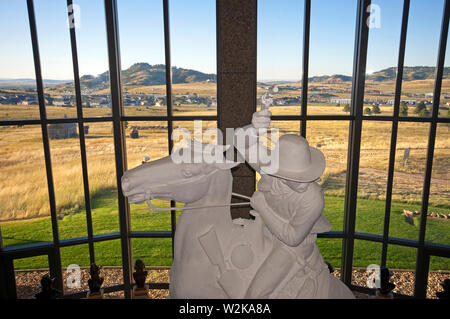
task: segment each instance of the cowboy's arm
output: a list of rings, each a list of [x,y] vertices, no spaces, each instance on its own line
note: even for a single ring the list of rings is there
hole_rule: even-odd
[[[256,161],[252,160],[250,157],[250,153],[254,154],[258,154],[257,149],[259,142],[259,137],[266,132],[270,125],[270,121],[271,113],[267,108],[262,110],[254,113],[252,117],[252,123],[241,128],[237,128],[233,139],[233,143],[237,151],[238,155],[238,160],[245,160],[254,170],[259,172],[260,168]]]
[[[298,246],[306,237],[310,232],[316,222],[320,217],[324,206],[323,196],[318,196],[317,200],[312,200],[310,205],[303,206],[302,211],[297,211],[294,218],[290,221],[282,218],[268,205],[263,194],[259,191],[256,191],[252,197],[251,203],[253,208],[259,213],[269,229],[279,240],[290,246]]]

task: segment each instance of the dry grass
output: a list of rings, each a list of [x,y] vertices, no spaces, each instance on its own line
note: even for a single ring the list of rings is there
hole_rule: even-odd
[[[37,125],[32,126],[0,128],[0,220],[5,220],[45,216],[49,214],[49,208],[45,167],[41,136],[41,127]],[[399,127],[396,156],[394,188],[394,199],[414,201],[420,200],[426,159],[429,123],[400,123]],[[361,150],[361,163],[359,195],[372,198],[384,198],[389,157],[391,122],[365,121],[363,127]],[[50,144],[57,210],[62,213],[79,209],[84,206],[83,182],[82,178],[79,139],[73,138],[62,140],[52,140]],[[343,195],[344,191],[349,121],[307,121],[307,138],[311,145],[320,148],[327,158],[327,168],[322,178],[328,195]],[[90,190],[92,194],[116,186],[113,141],[111,123],[91,123],[86,143]],[[143,156],[150,156],[152,160],[168,155],[166,122],[128,122],[127,136],[132,126],[139,127],[140,139],[127,138],[127,153],[128,167],[133,167],[141,163]],[[450,198],[448,167],[450,163],[450,128],[440,123],[436,142],[431,197],[432,204],[449,204]],[[5,119],[30,118],[37,112],[37,107],[17,106],[0,106],[0,118]],[[292,133],[299,133],[300,127],[298,121],[273,121],[273,126],[280,128],[281,134]],[[126,108],[127,115],[165,114],[165,108]],[[191,106],[182,109],[186,115],[210,114],[215,115],[215,109],[195,106]],[[311,105],[310,109],[314,109],[320,114],[334,114],[333,111],[343,113],[342,109],[335,106],[320,106]],[[271,107],[273,114],[299,114],[301,108],[295,107]],[[68,112],[68,108],[58,107],[48,107],[47,111],[54,117],[62,117]],[[84,109],[86,116],[96,116],[107,115],[108,109]],[[409,146],[411,151],[407,166],[403,166],[402,162],[404,150]],[[181,126],[193,130],[193,122],[180,122],[174,122],[174,128]],[[214,121],[204,123],[204,129],[217,126]],[[390,112],[382,108],[383,113]]]
[[[196,93],[202,95],[216,95],[217,91],[217,84],[212,82],[195,82],[191,83],[182,83],[172,84],[172,94],[191,94]],[[124,91],[128,92],[131,94],[166,94],[166,85],[153,85],[151,86],[124,86]],[[109,94],[109,89],[96,92],[99,94]]]

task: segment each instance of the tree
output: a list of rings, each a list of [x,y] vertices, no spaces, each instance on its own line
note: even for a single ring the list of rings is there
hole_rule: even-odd
[[[424,101],[420,101],[416,106],[414,112],[419,115],[422,110],[426,110],[426,106]]]
[[[346,112],[350,112],[350,105],[349,104],[345,104],[343,109],[345,113]]]
[[[423,109],[421,109],[418,114],[418,115],[422,117],[426,117],[430,116],[430,111],[429,111],[425,108]]]
[[[380,114],[381,112],[379,105],[380,104],[374,104],[372,109],[372,113],[376,114]]]
[[[401,116],[408,116],[408,108],[407,104],[403,101],[400,104],[400,108],[399,112]]]
[[[370,115],[372,112],[370,108],[371,107],[366,107],[364,110],[364,114],[366,114]]]

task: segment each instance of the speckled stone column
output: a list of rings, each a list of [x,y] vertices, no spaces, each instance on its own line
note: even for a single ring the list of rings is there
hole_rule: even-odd
[[[257,7],[257,0],[217,0],[217,50],[218,104],[219,128],[225,133],[226,128],[235,128],[247,125],[251,122],[252,115],[256,108],[256,83]],[[255,189],[255,172],[246,164],[242,164],[233,169],[234,184],[233,191],[251,196]],[[232,218],[240,217],[248,218],[249,207],[244,208],[232,208]]]

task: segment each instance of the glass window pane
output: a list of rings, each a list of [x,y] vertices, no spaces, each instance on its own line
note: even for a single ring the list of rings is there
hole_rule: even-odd
[[[430,189],[427,226],[425,237],[426,241],[450,245],[450,177],[449,173],[450,161],[450,124],[445,123],[437,124],[437,132],[436,136],[431,180]]]
[[[132,239],[133,253],[133,261],[140,259],[144,261],[148,274],[146,283],[169,283],[170,279],[170,267],[172,263],[172,244],[171,239],[153,239],[136,238]],[[169,297],[169,291],[165,289],[150,289],[149,294],[151,299],[165,299]]]
[[[63,286],[64,294],[69,294],[85,290],[89,290],[88,285],[89,274],[88,269],[90,263],[89,246],[87,244],[65,247],[60,248],[63,279]]]
[[[35,295],[41,291],[40,286],[40,281],[43,275],[49,274],[48,256],[46,255],[32,257],[17,259],[14,260],[14,265],[16,286],[16,290],[18,299],[35,299]]]
[[[119,239],[114,239],[116,240],[111,240],[99,242],[94,243],[95,256],[96,264],[103,266],[101,267],[110,266],[122,266],[121,243]],[[120,278],[116,278],[115,284],[119,284],[123,283],[123,278],[121,275]],[[108,286],[113,285],[109,282],[105,282],[102,286]],[[122,272],[119,273],[122,274]]]
[[[122,79],[124,111],[126,115],[139,115],[143,116],[154,115],[167,115],[166,88],[165,55],[163,5],[163,1],[127,0],[119,0],[118,5],[119,27],[121,46],[121,62],[123,70]]]
[[[308,92],[308,114],[345,114],[344,107],[346,104],[350,104],[351,88],[351,81],[353,66],[353,53],[355,34],[355,26],[357,6],[357,1],[311,0],[311,7],[310,57],[309,71]]]
[[[395,90],[395,83],[397,71],[398,50],[402,19],[403,1],[376,0],[371,2],[372,8],[371,14],[372,22],[369,32],[368,52],[367,57],[364,105],[364,115],[393,115],[393,102]]]
[[[308,121],[306,135],[310,146],[316,147],[324,153],[326,160],[326,167],[321,179],[321,185],[324,191],[325,197],[325,204],[324,215],[331,221],[333,231],[343,230],[344,197],[345,193],[345,186],[347,163],[347,150],[349,121]]]
[[[134,261],[137,259],[142,259],[147,266],[172,266],[172,240],[169,238],[159,238],[145,239],[135,238],[132,239],[133,253],[133,257]],[[163,282],[163,280],[169,280],[168,274],[161,273],[162,278],[153,278],[156,280],[153,282]]]
[[[119,218],[117,200],[117,189],[113,131],[112,123],[107,122],[103,123],[93,123],[85,124],[85,136],[88,176],[89,177],[90,199],[93,228],[94,234],[110,233],[119,231]]]
[[[450,42],[447,36],[447,43],[445,59],[444,64],[444,73],[442,83],[440,100],[439,117],[450,117],[450,80],[449,76],[450,66]]]
[[[407,247],[389,244],[387,252],[387,258],[386,265],[393,274],[391,280],[396,286],[393,292],[411,296],[414,295],[415,274],[417,250],[416,248]]]
[[[360,160],[360,165],[358,181],[358,193],[356,225],[356,232],[369,233],[382,235],[383,231],[385,208],[386,188],[388,172],[392,122],[368,121],[363,121],[361,141]]]
[[[433,299],[437,299],[436,293],[444,291],[442,285],[445,279],[449,278],[448,270],[450,270],[450,258],[431,256],[430,259],[430,270],[428,274],[427,297]]]
[[[40,118],[36,88],[35,73],[27,10],[27,5],[25,0],[17,1],[0,1],[0,30],[9,30],[6,32],[0,32],[0,42],[9,45],[4,45],[0,51],[0,120],[32,119],[36,119]]]
[[[276,1],[265,0],[258,2],[258,20],[257,25],[258,29],[257,50],[257,91],[258,105],[262,95],[267,92],[268,87],[272,85],[277,85],[279,91],[274,96],[274,105],[271,109],[273,115],[300,115],[301,95],[302,60],[303,23],[304,9],[304,1],[297,1],[293,2],[288,0]]]
[[[76,117],[76,109],[73,68],[67,8],[67,2],[63,0],[49,1],[39,0],[35,2],[36,23],[38,36],[42,73],[43,80],[58,80],[45,87],[44,91],[48,96],[48,100],[46,104],[47,117],[50,118]]]
[[[381,260],[382,245],[381,243],[373,242],[362,240],[355,240],[354,243],[353,264],[352,279],[352,284],[358,286],[369,287],[368,283],[369,277],[371,273],[368,268],[371,265],[379,265]]]
[[[95,256],[96,260],[96,264],[102,266],[101,274],[104,278],[104,282],[102,287],[106,287],[123,284],[123,271],[122,266],[121,243],[119,239],[115,240],[112,240],[94,243]],[[123,298],[123,291],[118,291],[106,294],[105,293],[105,298]],[[89,268],[85,270],[89,273]]]
[[[106,116],[111,116],[110,91],[109,73],[105,16],[104,1],[98,0],[75,0],[73,9],[77,46],[83,110],[83,117]]]
[[[171,0],[170,5],[170,32],[171,41],[173,98],[175,115],[217,115],[216,50],[216,1],[202,0],[191,2],[180,0]]]
[[[52,124],[48,125],[48,130],[50,141],[50,147],[54,187],[55,191],[56,209],[58,217],[59,233],[60,239],[67,239],[87,236],[87,230],[84,193],[83,175],[82,170],[80,148],[78,136],[78,126],[74,123],[67,123],[63,124]]]
[[[131,169],[142,164],[143,161],[151,161],[159,159],[169,155],[168,146],[168,133],[167,122],[159,121],[151,122],[125,122],[126,132],[126,142],[128,169]],[[130,205],[131,227],[131,231],[154,230],[162,230],[166,231],[171,229],[170,218],[170,211],[165,211],[150,213],[148,211],[147,203]],[[171,202],[154,199],[151,204],[160,207],[169,207]]]
[[[398,132],[392,194],[392,200],[390,222],[389,236],[418,240],[420,224],[420,216],[414,212],[420,212],[423,188],[424,174],[426,166],[426,161],[428,142],[428,136],[430,127],[429,123],[416,123],[400,122],[398,128]]]
[[[406,43],[404,68],[402,88],[402,100],[408,107],[407,116],[422,116],[427,117],[431,116],[431,106],[433,98],[435,69],[438,53],[438,49],[444,1],[440,0],[429,2],[425,2],[418,0],[412,0],[410,6],[408,29]]]
[[[46,171],[45,166],[41,125],[3,127],[0,130],[0,213],[1,229],[4,247],[46,241],[53,241],[52,233]]]

